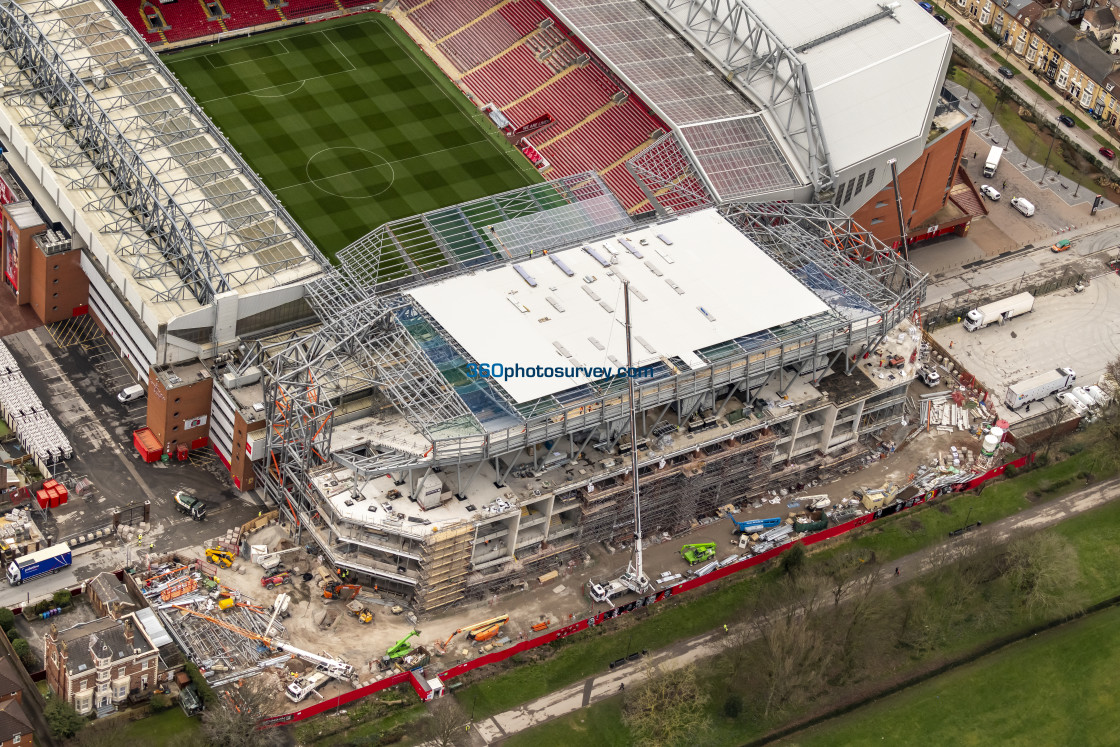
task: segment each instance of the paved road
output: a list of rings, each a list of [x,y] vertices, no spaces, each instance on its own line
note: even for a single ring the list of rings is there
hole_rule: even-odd
[[[888,576],[888,584],[900,583],[913,575],[926,572],[953,557],[961,557],[979,547],[1005,541],[1014,534],[1043,529],[1120,497],[1120,479],[1114,479],[1047,503],[1030,508],[968,534],[910,555],[894,562],[901,572],[901,577]],[[476,723],[472,731],[476,742],[491,744],[516,733],[618,694],[622,683],[631,688],[641,684],[644,670],[639,662],[578,682],[518,707]],[[653,654],[653,661],[664,669],[675,669],[700,659],[719,654],[727,637],[721,630],[685,640]]]

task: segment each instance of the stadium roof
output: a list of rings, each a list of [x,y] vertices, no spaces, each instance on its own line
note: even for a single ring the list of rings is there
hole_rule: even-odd
[[[952,46],[951,33],[914,2],[901,2],[892,16],[868,21],[883,12],[885,4],[877,0],[802,0],[793,13],[788,0],[749,0],[749,4],[767,26],[792,48],[807,67],[834,165],[838,170],[854,165],[910,138],[926,138],[931,111],[938,98]]]
[[[642,3],[611,0],[544,0],[578,35],[674,128],[720,200],[731,200],[797,186],[801,184],[758,110]]]
[[[218,294],[258,292],[318,275],[328,265],[322,255],[141,38],[112,5],[97,0],[4,4],[0,19],[8,40],[0,64],[5,114],[29,130],[25,135],[54,171],[60,188],[110,253],[100,258],[135,307],[154,306],[160,320],[210,304]]]
[[[686,215],[673,222],[631,230],[607,241],[555,252],[491,270],[463,275],[410,290],[408,294],[476,361],[526,367],[607,367],[613,370],[626,365],[622,280],[630,280],[635,366],[680,359],[689,368],[702,368],[706,362],[694,351],[827,311],[828,305],[711,208]],[[570,376],[496,378],[496,382],[518,404],[606,377],[581,374]]]
[[[951,49],[950,33],[914,2],[882,4],[874,0],[804,0],[797,4],[776,0],[543,0],[596,54],[669,123],[719,201],[729,201],[813,184],[820,191],[829,187],[836,172],[910,142],[923,142]]]

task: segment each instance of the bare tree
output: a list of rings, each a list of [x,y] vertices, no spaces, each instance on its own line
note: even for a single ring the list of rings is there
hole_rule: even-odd
[[[469,733],[467,729],[468,718],[463,709],[453,696],[447,696],[431,702],[428,708],[428,713],[423,725],[429,743],[442,747],[469,744]]]
[[[1113,441],[1120,443],[1120,385],[1120,357],[1109,362],[1106,366],[1105,380],[1108,382],[1109,394],[1111,398],[1107,405],[1102,410],[1100,420]]]
[[[830,596],[826,590],[826,583],[814,576],[792,577],[768,599],[762,601],[754,613],[751,623],[760,644],[754,670],[763,681],[765,711],[767,715],[788,705],[795,693],[807,695],[822,682],[835,648],[822,623],[821,609],[823,600]]]
[[[1073,611],[1077,605],[1074,589],[1080,577],[1080,566],[1075,550],[1066,539],[1052,532],[1047,531],[1012,541],[1007,547],[1008,577],[1021,594],[1021,602],[1030,616],[1040,616]]]
[[[623,717],[637,743],[652,745],[694,744],[709,725],[705,709],[709,698],[698,683],[695,666],[691,665],[668,671],[663,671],[647,659],[645,665],[646,682],[626,697]]]
[[[272,691],[260,677],[244,680],[240,687],[231,686],[217,692],[219,702],[206,709],[202,718],[202,731],[209,745],[216,747],[271,747],[285,743],[283,733],[278,729],[257,729],[257,723],[269,713]]]

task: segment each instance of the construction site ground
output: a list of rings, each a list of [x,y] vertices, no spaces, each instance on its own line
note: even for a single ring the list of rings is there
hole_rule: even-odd
[[[1120,317],[1113,311],[1120,306],[1120,275],[1109,273],[1095,277],[1083,292],[1076,294],[1072,288],[1036,298],[1033,312],[1011,320],[1003,325],[991,325],[975,332],[967,332],[961,325],[953,324],[935,331],[932,336],[951,353],[965,370],[971,373],[1001,401],[1009,385],[1039,373],[1059,367],[1070,367],[1076,372],[1078,385],[1096,384],[1107,363],[1120,356]],[[1009,408],[999,407],[999,413],[1014,425],[1026,415],[1025,410],[1014,414]],[[1033,406],[1032,415],[1056,406],[1056,399],[1052,397]]]
[[[442,615],[419,621],[420,634],[411,640],[433,653],[432,669],[441,670],[481,654],[506,636],[512,641],[537,635],[530,626],[547,620],[552,627],[608,607],[592,603],[583,591],[586,581],[615,579],[626,567],[630,556],[626,548],[610,552],[603,545],[593,546],[589,561],[562,570],[558,577],[542,584],[531,578],[524,590],[457,607]],[[405,615],[393,616],[388,608],[397,601],[365,588],[362,597],[374,613],[373,623],[363,624],[347,610],[345,601],[324,599],[317,559],[300,549],[283,557],[283,567],[294,571],[291,582],[269,590],[262,588],[261,578],[273,574],[244,558],[239,558],[231,569],[220,572],[221,583],[236,589],[264,607],[270,605],[279,592],[291,594],[291,616],[284,620],[286,642],[316,653],[340,657],[355,667],[363,684],[383,677],[376,664],[389,647],[406,636],[414,628]],[[910,441],[903,440],[914,427],[900,426],[889,436],[905,446],[870,462],[865,468],[778,498],[778,503],[739,504],[738,520],[778,517],[784,519],[798,510],[789,506],[801,496],[827,494],[835,504],[862,488],[877,488],[888,482],[906,483],[921,464],[929,465],[953,446],[977,452],[979,441],[964,431],[919,433]],[[682,544],[713,542],[718,545],[717,560],[740,552],[728,518],[720,518],[669,538],[659,537],[643,551],[646,574],[655,581],[663,571],[684,575],[690,567],[679,555]],[[500,637],[483,644],[471,643],[464,634],[456,635],[445,654],[440,654],[440,645],[459,628],[503,614],[511,616]],[[282,684],[307,666],[294,662],[290,667],[270,670],[265,676],[276,682],[275,713],[294,710],[299,707],[282,696]],[[250,537],[250,545],[267,545],[270,551],[294,545],[285,528],[274,524]],[[348,684],[329,681],[300,706],[349,690]],[[625,604],[627,596],[615,601]]]

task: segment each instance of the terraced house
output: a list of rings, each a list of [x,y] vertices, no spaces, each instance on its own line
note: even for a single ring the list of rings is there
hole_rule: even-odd
[[[1063,0],[1051,2],[1008,0],[997,2],[990,0],[956,0],[956,5],[981,27],[987,27],[1000,38],[1000,53],[1010,53],[1022,59],[1027,67],[1067,101],[1104,122],[1115,125],[1120,112],[1120,37],[1116,33],[1120,10],[1105,0]]]

